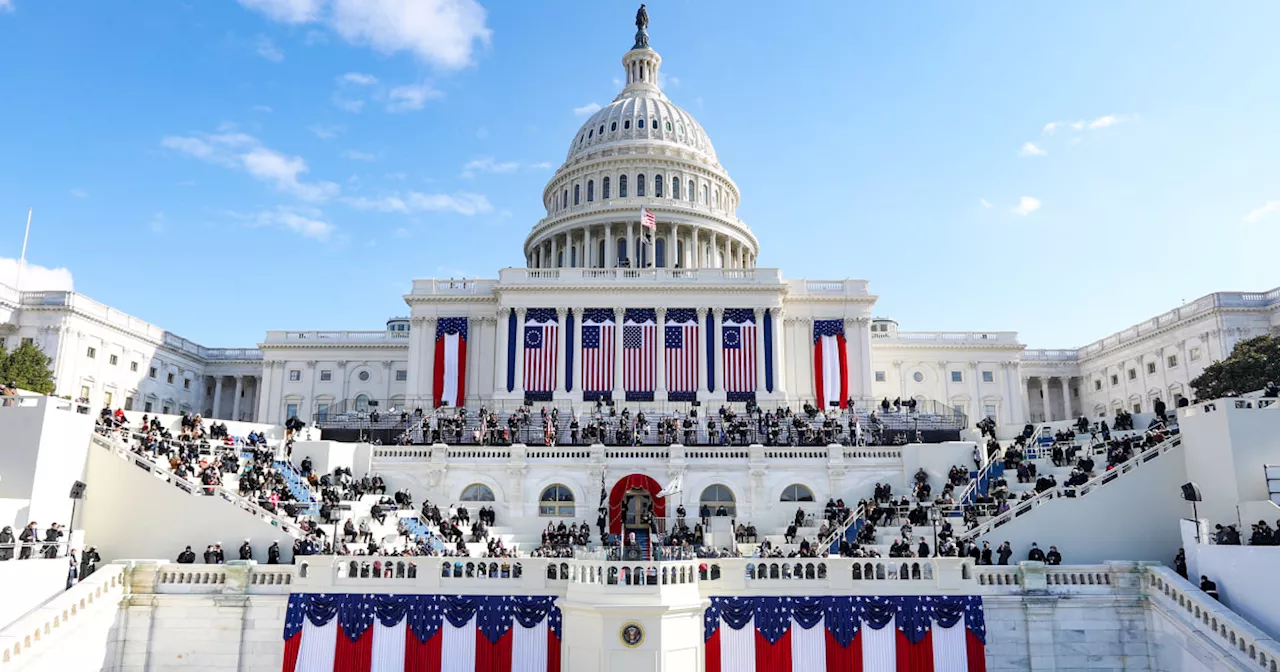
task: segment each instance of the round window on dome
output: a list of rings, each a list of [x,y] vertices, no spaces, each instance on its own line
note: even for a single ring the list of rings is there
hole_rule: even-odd
[[[914,381],[918,383],[923,382],[924,378],[924,374],[918,371],[913,374]]]
[[[616,132],[617,130],[617,125],[616,121],[611,123],[610,131],[612,132]]]
[[[629,120],[625,120],[624,123],[624,130],[626,130],[630,129],[631,125],[631,121]]]
[[[603,124],[601,124],[598,131],[602,136],[605,132],[605,128]]]
[[[639,128],[643,129],[645,126],[645,118],[641,118],[637,120],[638,129]]]

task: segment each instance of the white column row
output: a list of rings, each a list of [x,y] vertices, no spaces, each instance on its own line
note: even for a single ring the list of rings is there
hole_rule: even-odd
[[[625,258],[632,267],[657,265],[656,242],[645,250],[646,259],[642,259],[636,242],[643,229],[632,222],[586,226],[551,235],[542,240],[525,260],[529,268],[617,268]],[[695,225],[659,222],[656,238],[663,241],[664,251],[661,268],[753,268],[757,265],[755,252],[742,242],[724,234]],[[619,236],[623,236],[622,257],[618,253]],[[605,247],[602,259],[599,250],[602,239]]]

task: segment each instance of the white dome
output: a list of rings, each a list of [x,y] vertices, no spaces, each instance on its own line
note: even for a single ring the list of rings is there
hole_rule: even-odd
[[[655,87],[627,87],[611,104],[596,112],[582,126],[572,141],[565,162],[572,162],[575,157],[585,153],[619,144],[634,146],[646,144],[665,145],[694,153],[696,158],[712,166],[718,166],[715,150],[701,125],[686,111],[674,104]]]

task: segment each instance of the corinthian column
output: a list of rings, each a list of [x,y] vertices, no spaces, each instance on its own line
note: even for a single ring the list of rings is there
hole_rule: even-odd
[[[656,326],[655,381],[654,401],[667,401],[667,385],[665,375],[665,318],[666,308],[662,307],[656,309]]]

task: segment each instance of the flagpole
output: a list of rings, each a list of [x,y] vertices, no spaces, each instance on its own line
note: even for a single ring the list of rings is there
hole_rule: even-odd
[[[15,279],[15,290],[19,292],[19,298],[21,295],[21,277],[23,269],[25,265],[25,257],[29,236],[30,226],[32,218],[33,207],[29,207],[28,219],[27,219],[20,260]]]

